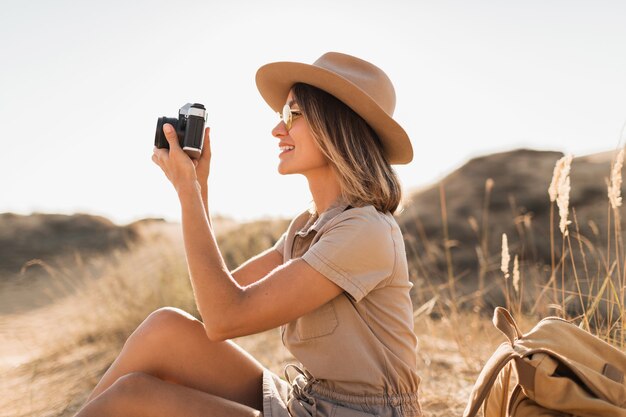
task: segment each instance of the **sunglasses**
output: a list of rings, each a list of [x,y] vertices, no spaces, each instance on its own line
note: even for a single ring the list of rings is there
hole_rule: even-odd
[[[288,104],[285,104],[285,105],[282,110],[282,116],[279,112],[279,116],[284,123],[285,123],[287,130],[290,130],[294,119],[302,115],[302,112],[298,110],[292,110]]]

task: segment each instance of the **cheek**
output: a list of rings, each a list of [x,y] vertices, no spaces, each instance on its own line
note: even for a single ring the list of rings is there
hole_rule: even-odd
[[[312,149],[313,158],[317,163],[321,164],[325,164],[327,163],[327,159],[326,158],[320,149],[315,145]]]
[[[300,145],[300,148],[304,150],[309,154],[315,154],[319,152],[318,146],[313,137],[309,131],[304,129],[298,136],[298,140],[296,142],[296,146]]]
[[[312,138],[309,140],[303,141],[300,145],[301,155],[306,155],[306,158],[316,162],[321,161],[325,159],[321,151],[317,145]],[[295,149],[298,150],[298,147]]]
[[[319,166],[327,163],[327,161],[314,138],[307,125],[303,123],[295,125],[290,132],[291,136],[294,140],[296,147],[295,152],[299,154],[298,158],[304,158],[309,161],[310,164]]]

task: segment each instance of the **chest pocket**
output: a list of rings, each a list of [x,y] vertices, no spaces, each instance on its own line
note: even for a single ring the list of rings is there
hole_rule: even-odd
[[[332,334],[336,328],[338,324],[337,316],[335,311],[334,300],[332,300],[317,309],[297,319],[295,325],[297,334],[300,340],[307,340]]]

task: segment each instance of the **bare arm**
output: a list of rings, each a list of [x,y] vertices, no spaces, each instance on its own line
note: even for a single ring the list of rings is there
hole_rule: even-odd
[[[201,198],[203,205],[205,209],[205,213],[207,217],[210,226],[212,226],[211,219],[208,209],[208,186],[207,182],[204,182],[204,184],[201,183]]]
[[[270,248],[251,258],[230,273],[240,286],[246,286],[258,281],[283,263],[283,257],[279,252],[272,248]]]
[[[300,259],[290,261],[274,269],[258,281],[244,286],[238,283],[228,270],[219,251],[213,231],[210,226],[202,202],[199,187],[196,183],[193,187],[179,188],[179,197],[181,201],[183,233],[190,275],[198,308],[204,322],[207,334],[213,340],[221,340],[260,332],[291,321],[317,308],[343,292],[342,288],[338,286]],[[260,270],[261,266],[257,264],[252,268]],[[251,279],[254,275],[251,273],[246,276]],[[264,267],[271,267],[268,262]]]

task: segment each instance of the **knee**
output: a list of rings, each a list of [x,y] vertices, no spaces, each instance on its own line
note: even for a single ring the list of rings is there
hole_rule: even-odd
[[[142,399],[149,398],[151,392],[156,378],[141,372],[132,372],[119,378],[105,390],[84,406],[76,415],[76,417],[99,415],[126,415],[133,414],[138,404],[140,404]]]
[[[129,338],[129,341],[135,341],[140,338],[143,343],[148,342],[159,344],[167,341],[171,342],[181,335],[179,334],[193,327],[202,326],[200,322],[188,313],[180,309],[171,307],[163,307],[151,313],[138,327]]]
[[[136,399],[146,392],[150,384],[154,381],[155,377],[142,372],[131,372],[120,377],[113,383],[109,389],[114,396],[118,399]]]
[[[148,326],[163,327],[167,327],[178,326],[187,322],[198,322],[198,320],[190,314],[183,310],[173,307],[163,307],[154,311],[144,320],[144,324]]]

